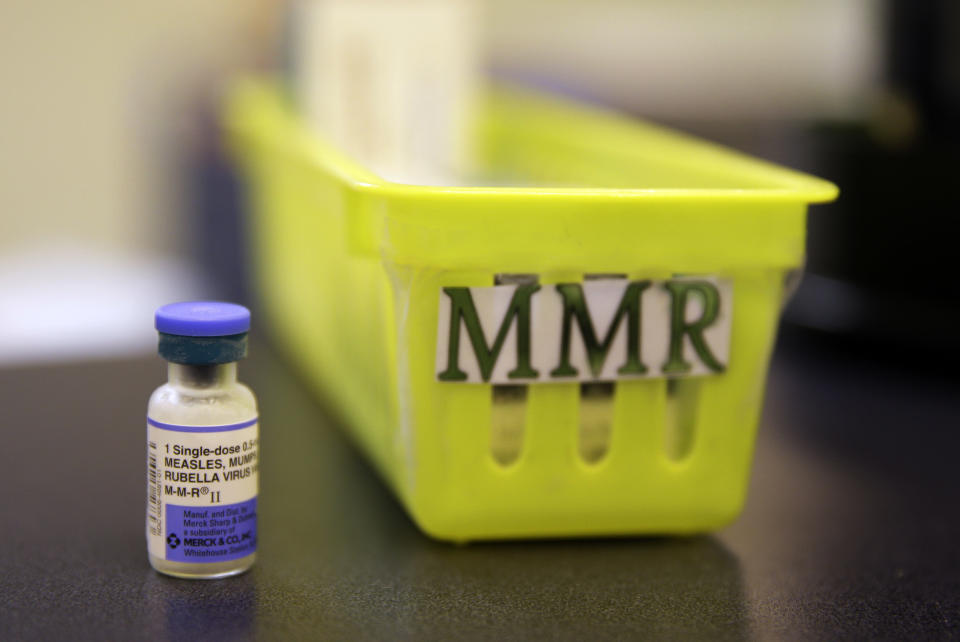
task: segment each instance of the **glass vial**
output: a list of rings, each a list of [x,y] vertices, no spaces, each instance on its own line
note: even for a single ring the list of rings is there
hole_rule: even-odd
[[[259,432],[256,401],[250,389],[237,381],[237,361],[245,357],[251,313],[243,306],[219,302],[183,302],[160,307],[154,316],[159,336],[159,355],[168,361],[168,382],[152,393],[147,412],[147,494],[146,533],[149,562],[160,573],[182,578],[213,579],[244,573],[254,564],[257,538],[257,515]]]

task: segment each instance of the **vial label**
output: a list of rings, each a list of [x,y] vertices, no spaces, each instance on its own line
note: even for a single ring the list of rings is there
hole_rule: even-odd
[[[158,422],[148,417],[147,422],[147,536],[149,553],[167,561],[194,563],[225,562],[255,553],[257,536],[258,448],[258,423],[256,418],[237,424],[213,426],[184,426]]]

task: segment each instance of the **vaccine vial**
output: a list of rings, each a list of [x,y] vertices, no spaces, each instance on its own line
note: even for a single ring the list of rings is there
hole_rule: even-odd
[[[168,363],[168,381],[152,393],[147,411],[147,494],[146,533],[149,562],[160,573],[182,578],[211,579],[233,576],[249,569],[255,561],[257,537],[257,515],[259,432],[256,400],[249,388],[237,381],[237,362],[246,356],[250,314],[245,307],[225,302],[178,302],[157,309],[154,322],[159,333],[159,353]]]

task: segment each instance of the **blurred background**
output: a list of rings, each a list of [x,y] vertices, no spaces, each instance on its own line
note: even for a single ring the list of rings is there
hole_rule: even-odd
[[[791,327],[936,365],[945,350],[960,351],[960,334],[952,329],[960,294],[950,261],[956,241],[947,224],[959,204],[951,179],[960,164],[960,4],[947,0],[489,0],[481,2],[476,31],[483,72],[558,92],[667,124],[833,181],[841,187],[841,200],[810,213],[808,273],[786,316]],[[4,0],[0,9],[0,364],[109,357],[153,352],[152,310],[161,303],[203,296],[249,301],[248,264],[244,258],[242,189],[224,155],[217,113],[226,82],[242,71],[290,71],[299,53],[290,46],[299,13],[280,0],[52,1]]]

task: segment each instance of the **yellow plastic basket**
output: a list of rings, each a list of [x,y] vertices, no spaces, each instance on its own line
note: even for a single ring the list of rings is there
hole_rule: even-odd
[[[487,175],[522,180],[522,187],[439,187],[396,184],[378,178],[308,132],[271,82],[239,83],[228,99],[226,119],[230,140],[249,178],[254,216],[251,230],[259,295],[273,332],[318,388],[338,403],[351,431],[423,531],[435,537],[457,541],[500,538],[686,533],[716,529],[736,517],[744,501],[767,366],[786,286],[803,264],[807,204],[834,199],[836,186],[659,128],[550,98],[501,89],[492,90],[478,110],[478,163]],[[498,275],[534,275],[540,284],[577,282],[594,273],[660,280],[675,275],[711,275],[730,280],[734,289],[729,361],[723,374],[699,378],[619,380],[612,384],[544,383],[516,386],[438,382],[436,368],[438,313],[443,287],[493,285]]]

